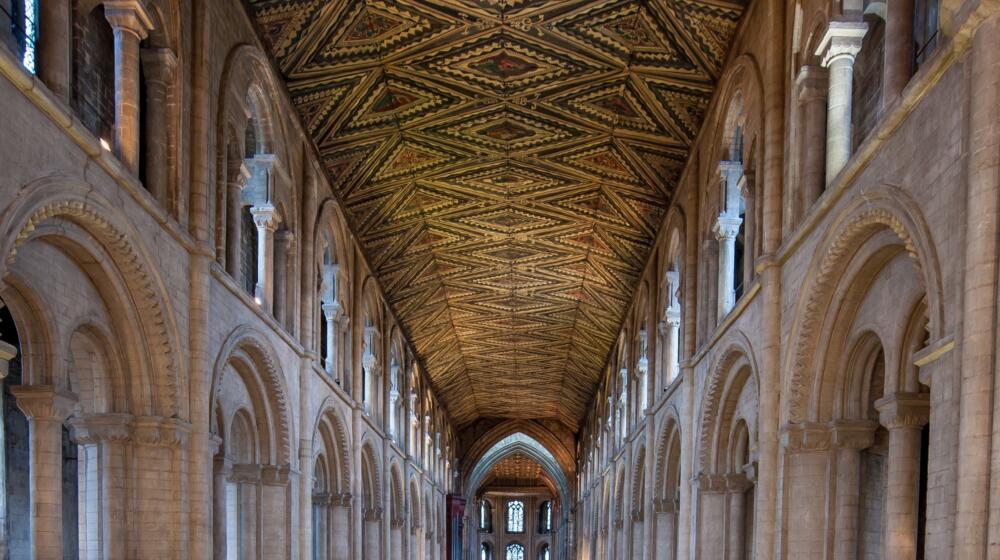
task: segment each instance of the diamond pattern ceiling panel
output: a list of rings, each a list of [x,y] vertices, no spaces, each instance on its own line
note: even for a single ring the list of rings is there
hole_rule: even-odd
[[[697,133],[744,6],[744,0],[250,0],[251,9],[282,73],[306,129],[312,134],[328,174],[369,257],[434,384],[459,425],[484,417],[550,417],[577,427],[590,402],[660,222]]]

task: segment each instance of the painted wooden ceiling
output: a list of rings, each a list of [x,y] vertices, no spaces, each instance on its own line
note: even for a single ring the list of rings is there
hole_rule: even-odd
[[[595,392],[603,368],[706,109],[743,8],[743,1],[701,0],[347,0],[251,0],[251,12],[281,71],[306,130],[312,135],[330,179],[399,319],[404,323],[439,395],[459,425],[484,417],[555,418],[577,428]]]

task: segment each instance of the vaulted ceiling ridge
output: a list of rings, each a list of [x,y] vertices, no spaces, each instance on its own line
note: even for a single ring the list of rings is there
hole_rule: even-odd
[[[434,385],[458,426],[486,417],[547,417],[577,428],[598,386],[610,352],[705,113],[744,4],[719,0],[386,0],[250,0],[251,12],[286,80],[288,90],[371,267]]]

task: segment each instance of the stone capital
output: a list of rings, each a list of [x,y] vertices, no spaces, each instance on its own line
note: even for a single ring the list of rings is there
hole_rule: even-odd
[[[929,393],[913,393],[897,392],[875,402],[875,406],[879,413],[879,422],[889,430],[900,429],[920,429],[929,422],[930,397]]]
[[[126,31],[132,33],[141,40],[146,38],[148,34],[154,27],[152,19],[143,0],[105,0],[103,4],[106,18],[112,27],[117,31]]]
[[[255,464],[233,464],[229,476],[229,481],[234,483],[255,484],[260,482],[261,478],[261,465]]]
[[[287,485],[290,479],[291,470],[289,466],[263,465],[260,469],[261,483],[272,486],[283,486]]]
[[[166,418],[151,416],[135,418],[132,423],[132,434],[136,442],[142,445],[173,447],[185,447],[190,431],[190,424],[174,418]]]
[[[333,497],[330,493],[323,492],[321,493],[312,493],[312,505],[322,507],[327,507],[331,505]]]
[[[831,433],[830,428],[827,424],[811,422],[804,422],[796,424],[788,424],[781,428],[781,440],[784,447],[791,453],[817,451],[824,451],[829,449],[831,444]]]
[[[381,521],[383,513],[383,508],[376,506],[374,507],[366,508],[363,513],[363,517],[365,521],[374,522]]]
[[[701,473],[695,477],[694,483],[700,492],[707,493],[716,493],[726,491],[727,487],[727,483],[726,476]]]
[[[77,444],[83,445],[103,443],[126,443],[132,439],[131,425],[133,417],[127,414],[109,413],[105,414],[91,414],[70,418],[68,422],[70,426],[72,438]]]
[[[826,69],[820,66],[808,65],[803,65],[796,79],[796,83],[799,90],[799,101],[825,100],[828,94],[828,73]]]
[[[735,239],[738,234],[743,221],[740,217],[723,214],[717,218],[713,231],[719,241]]]
[[[731,492],[740,493],[744,492],[753,487],[753,481],[748,478],[744,473],[740,472],[741,473],[733,473],[725,475],[725,481],[727,490]]]
[[[653,508],[655,513],[674,513],[676,510],[676,503],[674,499],[660,498],[656,498],[653,502]]]
[[[861,49],[863,40],[868,28],[867,24],[863,22],[839,21],[831,21],[815,53],[817,56],[821,57],[823,66],[827,67],[837,59],[847,58],[852,62]]]
[[[332,505],[344,508],[350,507],[352,502],[353,496],[349,493],[339,493],[331,496],[331,501]]]
[[[63,423],[74,411],[77,404],[76,396],[70,392],[57,390],[51,385],[18,385],[11,387],[11,391],[15,398],[17,406],[29,420],[53,420]]]
[[[177,57],[171,48],[145,48],[140,50],[140,57],[147,82],[151,82],[160,85],[167,85],[173,82],[178,64]]]
[[[276,214],[277,210],[270,202],[265,204],[251,207],[250,211],[253,217],[254,222],[258,229],[265,229],[272,232],[276,230],[277,226]]]
[[[830,423],[831,433],[832,438],[831,442],[833,446],[839,449],[848,449],[859,450],[869,448],[874,442],[874,433],[878,426],[878,422],[866,420],[837,420]]]
[[[17,348],[4,342],[0,341],[0,379],[4,379],[8,375],[9,369],[9,363],[17,354]]]

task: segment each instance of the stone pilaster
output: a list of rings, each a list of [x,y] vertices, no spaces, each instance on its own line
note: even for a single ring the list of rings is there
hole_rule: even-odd
[[[154,27],[143,0],[105,0],[104,5],[106,17],[114,31],[115,73],[115,131],[114,146],[117,154],[124,165],[133,173],[138,174],[139,156],[140,109],[139,107],[140,75],[140,61],[139,44]]]
[[[832,21],[829,26],[815,54],[821,58],[823,66],[829,70],[828,83],[826,153],[826,183],[830,183],[848,161],[852,151],[852,114],[853,68],[856,55],[860,52],[863,39],[867,31],[867,24],[860,22]]]
[[[846,560],[855,558],[857,554],[859,524],[858,517],[859,512],[860,462],[860,452],[874,444],[874,434],[878,424],[873,421],[836,421],[831,424],[831,443],[834,449],[836,470],[836,498],[834,558]]]
[[[76,400],[73,394],[56,390],[52,385],[21,385],[10,388],[19,408],[27,417],[29,428],[29,479],[31,526],[31,543],[32,557],[41,560],[58,560],[63,558],[62,481],[62,425],[76,407]]]

